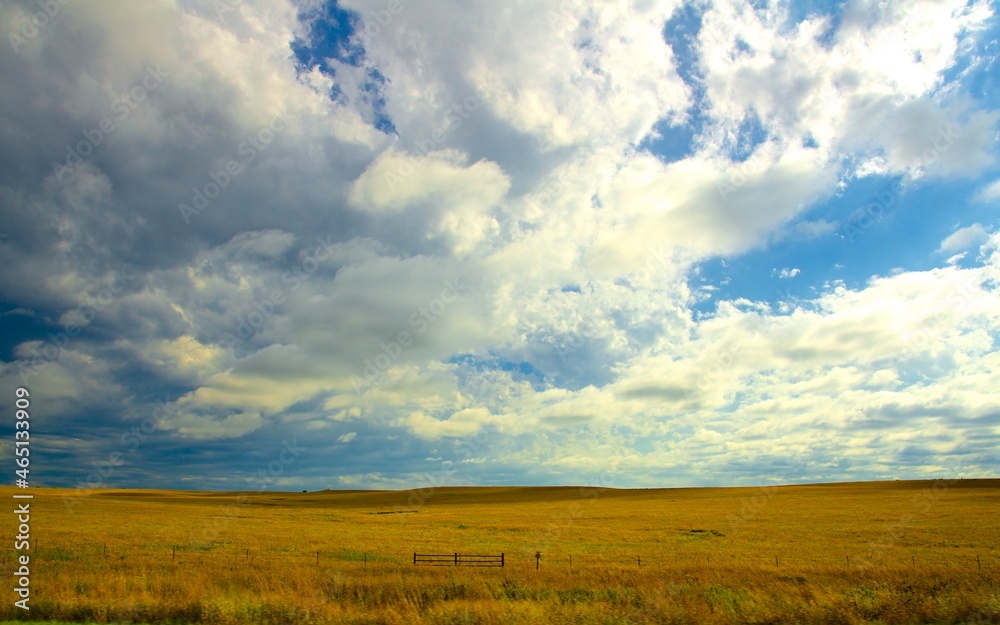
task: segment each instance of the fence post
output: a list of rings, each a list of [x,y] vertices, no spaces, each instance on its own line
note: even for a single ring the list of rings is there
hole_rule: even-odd
[[[503,568],[505,564],[504,553],[501,553],[501,568]],[[978,559],[978,556],[977,557]]]
[[[977,566],[980,571],[981,571],[981,564],[980,557],[981,556],[977,555]]]
[[[413,564],[416,565],[417,561],[417,556],[416,552],[414,552],[413,557]]]
[[[454,565],[457,566],[458,564],[458,556],[457,551],[454,555]]]

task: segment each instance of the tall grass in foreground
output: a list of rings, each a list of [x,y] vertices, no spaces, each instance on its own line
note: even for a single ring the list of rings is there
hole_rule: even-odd
[[[1000,531],[995,514],[1000,508],[1000,482],[954,487],[914,513],[914,498],[925,486],[893,484],[779,488],[752,506],[753,489],[706,489],[602,492],[598,498],[581,498],[575,489],[505,490],[439,489],[413,514],[380,516],[406,493],[302,495],[263,493],[232,509],[233,495],[106,491],[87,498],[68,513],[57,489],[37,494],[33,504],[32,609],[27,614],[7,602],[0,608],[0,619],[151,623],[404,623],[409,624],[510,623],[1000,623]],[[502,569],[412,566],[412,552],[506,553],[509,565]],[[0,571],[12,580],[13,552],[3,552]],[[535,570],[533,551],[543,550],[540,570]]]
[[[223,623],[665,623],[1000,623],[997,575],[983,576],[953,569],[884,569],[872,574],[839,570],[794,567],[784,570],[719,567],[650,568],[642,571],[618,567],[567,572],[414,569],[393,565],[318,567],[301,564],[282,568],[207,565],[194,570],[167,566],[134,566],[119,562],[82,577],[41,569],[38,595],[30,617],[74,621],[159,623],[176,622]],[[17,616],[5,605],[4,619]]]

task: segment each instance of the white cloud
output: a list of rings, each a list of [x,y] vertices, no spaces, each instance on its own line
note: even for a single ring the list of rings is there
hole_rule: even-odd
[[[697,339],[662,354],[635,358],[611,386],[560,395],[548,394],[554,401],[546,410],[567,420],[550,419],[548,425],[570,431],[599,413],[655,439],[675,442],[661,450],[639,455],[632,463],[648,467],[680,466],[699,473],[703,444],[712,446],[713,461],[704,463],[704,480],[715,480],[719,458],[766,458],[775,454],[791,459],[793,449],[811,449],[810,454],[794,459],[806,479],[830,479],[821,463],[826,459],[859,466],[871,464],[871,446],[882,436],[877,459],[891,467],[904,446],[921,441],[942,454],[972,432],[991,437],[989,415],[1000,409],[1000,396],[995,392],[997,356],[991,330],[1000,319],[1000,295],[989,284],[999,257],[994,253],[983,267],[972,269],[947,268],[925,272],[909,272],[875,280],[865,288],[854,291],[839,287],[821,296],[810,309],[798,308],[788,315],[743,311],[722,302],[715,318],[699,324]],[[541,425],[532,406],[524,406],[520,419]],[[981,458],[953,458],[955,466],[976,464]],[[640,479],[638,470],[629,477]]]
[[[534,136],[545,150],[598,141],[620,142],[637,141],[661,118],[679,114],[688,103],[688,89],[674,71],[673,54],[661,36],[663,25],[678,2],[653,2],[639,5],[621,0],[593,5],[548,0],[521,5],[478,4],[461,6],[446,4],[408,8],[393,18],[391,26],[367,42],[367,54],[389,80],[387,109],[402,136],[424,141],[431,136],[431,129],[443,127],[449,107],[480,91],[492,94],[486,105],[489,113],[510,130]],[[376,0],[349,0],[341,5],[364,16],[385,8]],[[349,66],[336,64],[337,73],[358,73]]]
[[[977,247],[985,243],[991,237],[989,232],[981,223],[976,223],[957,230],[943,240],[937,251],[941,254],[949,254]]]
[[[706,12],[699,37],[709,97],[718,126],[710,135],[710,145],[717,149],[732,149],[739,124],[756,115],[772,139],[787,145],[798,144],[806,134],[818,143],[820,151],[838,161],[841,152],[872,150],[860,163],[857,174],[894,173],[949,175],[969,175],[993,163],[988,130],[997,123],[996,114],[983,112],[969,114],[962,100],[943,105],[928,96],[940,85],[942,72],[955,63],[960,36],[981,27],[992,15],[981,3],[972,11],[963,0],[936,3],[908,2],[876,7],[857,2],[848,6],[829,45],[819,39],[829,24],[825,19],[806,20],[790,30],[781,30],[785,9],[779,6],[760,11],[736,2],[717,2]],[[744,42],[744,51],[736,50],[737,42]]]
[[[445,437],[455,438],[472,435],[479,431],[482,427],[492,419],[488,411],[480,408],[457,411],[446,419],[440,420],[427,415],[421,411],[416,411],[399,420],[398,425],[404,425],[417,436],[428,439],[437,439]]]
[[[695,258],[744,252],[767,241],[769,234],[790,220],[806,206],[829,193],[835,182],[835,173],[823,167],[819,153],[808,149],[790,149],[781,154],[767,146],[761,148],[758,165],[751,169],[716,158],[694,157],[666,165],[651,157],[632,157],[623,164],[606,192],[600,194],[603,200],[618,207],[615,227],[605,228],[597,237],[594,254],[616,259],[628,258],[637,250],[651,249],[656,245],[686,250]]]
[[[1000,199],[1000,180],[996,180],[979,190],[975,197],[978,202],[992,202]]]
[[[495,163],[482,160],[467,166],[467,155],[452,150],[438,151],[419,156],[388,149],[375,160],[353,184],[348,204],[358,210],[373,213],[380,217],[406,223],[409,236],[413,234],[411,220],[419,223],[424,239],[442,241],[450,252],[461,255],[470,252],[488,236],[496,232],[497,224],[489,211],[502,200],[510,185],[509,179]],[[400,220],[400,213],[407,213],[410,220]]]

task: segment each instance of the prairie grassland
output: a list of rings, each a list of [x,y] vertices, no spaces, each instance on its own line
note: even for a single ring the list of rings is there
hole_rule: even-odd
[[[579,488],[440,488],[419,492],[225,493],[107,490],[76,499],[68,489],[32,489],[32,596],[30,614],[13,607],[14,593],[0,611],[0,618],[86,622],[335,623],[994,623],[1000,622],[1000,479],[956,481],[865,483],[757,488],[630,490]],[[505,568],[427,567],[412,565],[412,552],[506,554]],[[3,551],[3,574],[12,579],[14,551]],[[534,552],[543,552],[537,572]]]

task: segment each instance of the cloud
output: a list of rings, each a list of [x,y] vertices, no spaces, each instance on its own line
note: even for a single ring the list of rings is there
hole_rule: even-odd
[[[985,203],[995,201],[1000,198],[1000,179],[987,185],[978,191],[975,197],[977,201]]]
[[[430,439],[439,439],[445,437],[457,438],[474,434],[480,430],[491,418],[488,411],[480,408],[457,411],[446,419],[438,420],[420,411],[412,412],[397,424],[404,425],[419,437]]]
[[[772,270],[772,276],[776,275],[782,279],[789,279],[794,277],[801,273],[800,269],[796,268],[782,268],[779,272],[776,268]]]
[[[754,7],[724,0],[698,4],[677,36],[692,45],[668,45],[663,31],[683,2],[405,4],[386,24],[371,21],[380,0],[346,0],[336,5],[357,17],[353,33],[323,27],[330,6],[252,0],[221,10],[212,1],[162,1],[151,6],[71,2],[20,49],[0,48],[6,87],[0,95],[0,213],[4,220],[0,298],[6,323],[0,389],[31,384],[39,425],[55,433],[47,444],[67,461],[53,478],[72,485],[75,468],[121,448],[122,434],[145,423],[147,436],[118,475],[138,483],[222,488],[273,460],[277,440],[309,440],[309,447],[283,477],[287,486],[418,486],[432,462],[454,462],[459,483],[576,483],[614,477],[622,486],[917,476],[943,465],[996,474],[997,226],[967,201],[995,201],[997,183],[971,188],[995,162],[996,98],[980,88],[991,67],[982,47],[997,35],[989,3],[856,3],[796,21],[787,6]],[[873,218],[864,237],[838,237],[858,205],[894,182],[907,200]],[[9,30],[38,9],[30,0],[14,0],[1,19]],[[936,249],[954,262],[930,271],[921,264],[954,223],[973,224],[952,232]],[[773,277],[796,280],[798,295],[773,296]],[[944,209],[927,198],[954,197]]]
[[[220,419],[210,415],[200,414],[184,414],[166,419],[160,423],[160,429],[174,432],[183,438],[198,440],[211,440],[239,438],[258,429],[264,424],[259,413],[245,413],[241,412],[230,415]]]
[[[941,254],[949,254],[980,246],[990,239],[990,232],[980,223],[974,224],[958,229],[942,241],[940,246],[937,251]]]
[[[403,10],[377,38],[356,37],[365,44],[367,56],[383,70],[388,79],[386,110],[401,135],[423,140],[430,138],[430,129],[443,127],[449,107],[476,93],[489,93],[486,113],[509,131],[533,136],[545,151],[598,141],[638,141],[658,119],[678,114],[688,103],[688,90],[674,69],[673,54],[661,37],[662,27],[674,8],[674,3],[653,2],[639,7],[623,1],[604,3],[599,7],[548,0],[530,5],[503,7],[486,4],[458,7],[446,5]],[[342,5],[364,17],[383,7],[376,2],[350,0]],[[358,74],[348,64],[336,63],[336,73]],[[487,39],[475,34],[486,29],[493,35]]]
[[[463,254],[470,252],[488,236],[497,232],[498,224],[489,212],[505,197],[510,185],[509,179],[495,163],[480,161],[467,166],[467,156],[454,150],[431,152],[425,155],[412,155],[389,149],[378,157],[354,182],[348,200],[348,205],[357,210],[370,213],[380,218],[378,227],[382,237],[391,223],[406,224],[406,236],[412,236],[414,227],[421,229],[424,240],[441,242],[450,253]]]

